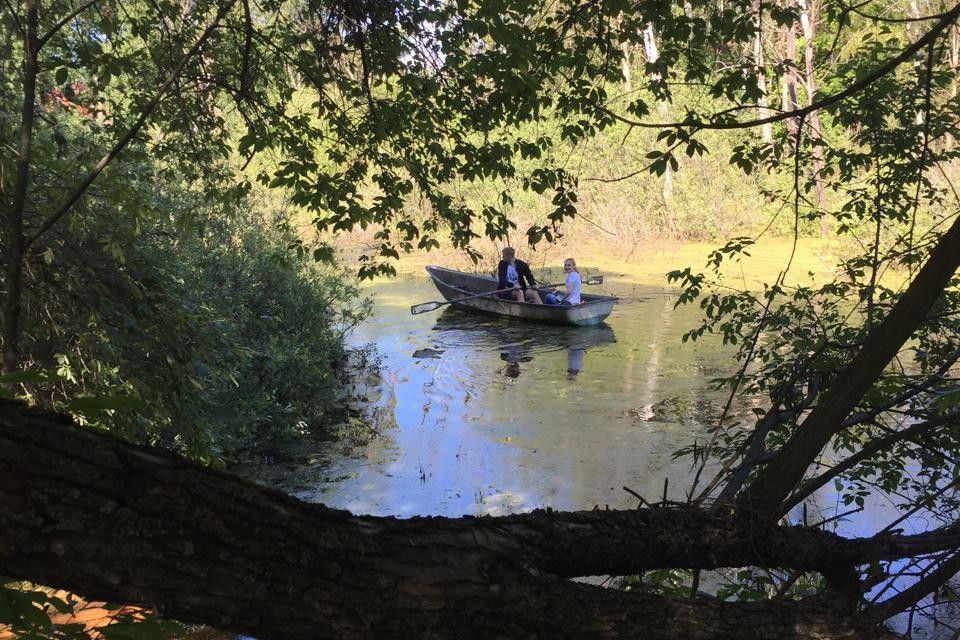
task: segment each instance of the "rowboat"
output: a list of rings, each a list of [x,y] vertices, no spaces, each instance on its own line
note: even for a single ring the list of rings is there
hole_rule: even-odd
[[[540,323],[587,326],[600,324],[610,314],[618,298],[611,296],[581,293],[581,305],[558,305],[536,304],[501,299],[495,293],[499,281],[489,276],[467,273],[432,265],[425,267],[428,275],[447,302],[434,304],[429,309],[445,304],[451,304],[461,308],[486,314],[502,316]],[[541,297],[549,289],[540,288]]]

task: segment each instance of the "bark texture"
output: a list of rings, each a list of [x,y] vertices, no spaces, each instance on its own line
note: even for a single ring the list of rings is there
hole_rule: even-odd
[[[841,598],[740,604],[705,599],[673,600],[605,589],[564,579],[579,575],[628,574],[649,568],[763,565],[813,569],[911,553],[944,541],[915,538],[851,541],[818,531],[781,527],[749,531],[750,522],[685,507],[566,513],[544,511],[498,518],[390,518],[362,516],[307,503],[215,470],[201,468],[166,452],[140,447],[74,425],[66,417],[35,412],[3,400],[0,404],[0,574],[70,589],[86,597],[150,605],[170,617],[247,633],[260,638],[424,638],[469,637],[503,638],[570,637],[613,638],[639,634],[646,638],[878,638],[885,633],[854,618]]]
[[[775,519],[785,511],[783,503],[801,482],[806,471],[833,436],[845,428],[845,420],[890,361],[913,334],[947,286],[960,265],[960,218],[940,239],[922,268],[887,316],[869,335],[858,354],[839,376],[843,383],[834,385],[823,395],[818,404],[778,454],[775,463],[762,468],[748,490],[740,498],[741,505],[752,510],[761,517]]]
[[[3,252],[5,261],[4,282],[6,293],[3,304],[3,342],[0,372],[9,373],[17,369],[19,362],[20,320],[23,292],[24,216],[30,182],[30,162],[36,101],[36,83],[38,72],[38,20],[39,4],[37,0],[26,0],[25,27],[23,34],[23,88],[21,112],[20,138],[17,153],[17,167],[12,206],[4,215],[4,220],[7,242]]]

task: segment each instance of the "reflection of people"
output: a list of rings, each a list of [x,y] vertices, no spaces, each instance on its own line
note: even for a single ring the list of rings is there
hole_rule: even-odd
[[[516,344],[508,344],[503,347],[507,350],[500,353],[500,359],[507,363],[506,367],[502,370],[505,376],[512,378],[517,378],[521,373],[520,362],[529,362],[532,358],[523,354],[521,350],[517,348]]]
[[[520,369],[519,360],[512,360],[507,353],[501,353],[500,355],[501,359],[506,361],[507,363],[502,371],[504,375],[510,378],[515,378],[519,377],[521,371]]]
[[[581,348],[570,348],[568,351],[568,370],[567,368],[568,379],[574,379],[582,368],[585,354],[585,349]]]
[[[498,290],[510,289],[499,294],[500,298],[522,302],[525,301],[533,303],[542,304],[539,294],[535,288],[536,284],[531,271],[527,263],[516,259],[515,249],[511,247],[505,247],[502,252],[502,259],[498,265]]]
[[[564,262],[564,271],[566,274],[564,293],[556,292],[547,293],[544,299],[547,304],[555,304],[574,305],[582,303],[580,295],[582,283],[581,277],[576,267],[575,259],[571,258],[567,258]]]

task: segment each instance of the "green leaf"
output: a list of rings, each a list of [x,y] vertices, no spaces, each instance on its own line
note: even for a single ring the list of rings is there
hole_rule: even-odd
[[[112,395],[106,396],[78,397],[73,399],[64,406],[65,411],[84,414],[91,413],[96,413],[108,410],[129,409],[142,409],[146,407],[146,403],[140,399],[126,395]]]
[[[166,621],[153,618],[149,618],[139,622],[119,622],[99,628],[99,632],[108,640],[165,640],[174,634],[182,631],[182,626],[172,621]]]
[[[23,371],[0,375],[0,384],[15,383],[34,383],[36,384],[48,382],[57,378],[57,376],[46,371],[30,370]]]
[[[335,249],[331,245],[324,243],[313,250],[313,257],[315,261],[325,263],[333,263],[335,259]]]
[[[23,627],[46,630],[52,626],[48,615],[40,607],[46,600],[45,593],[38,591],[25,591],[5,586],[0,586],[0,624],[9,625],[15,627]]]

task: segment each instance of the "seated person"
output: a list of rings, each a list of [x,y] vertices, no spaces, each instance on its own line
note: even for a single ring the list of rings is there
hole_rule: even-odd
[[[582,283],[581,277],[576,267],[575,259],[571,258],[567,258],[564,262],[564,270],[566,274],[565,287],[565,292],[558,291],[547,293],[544,299],[547,304],[556,304],[573,305],[582,303],[580,295]]]
[[[535,288],[536,284],[531,271],[527,263],[516,259],[515,250],[511,247],[505,247],[502,251],[502,259],[498,265],[498,290],[510,289],[506,291],[501,291],[498,295],[503,299],[542,304],[539,294]]]

